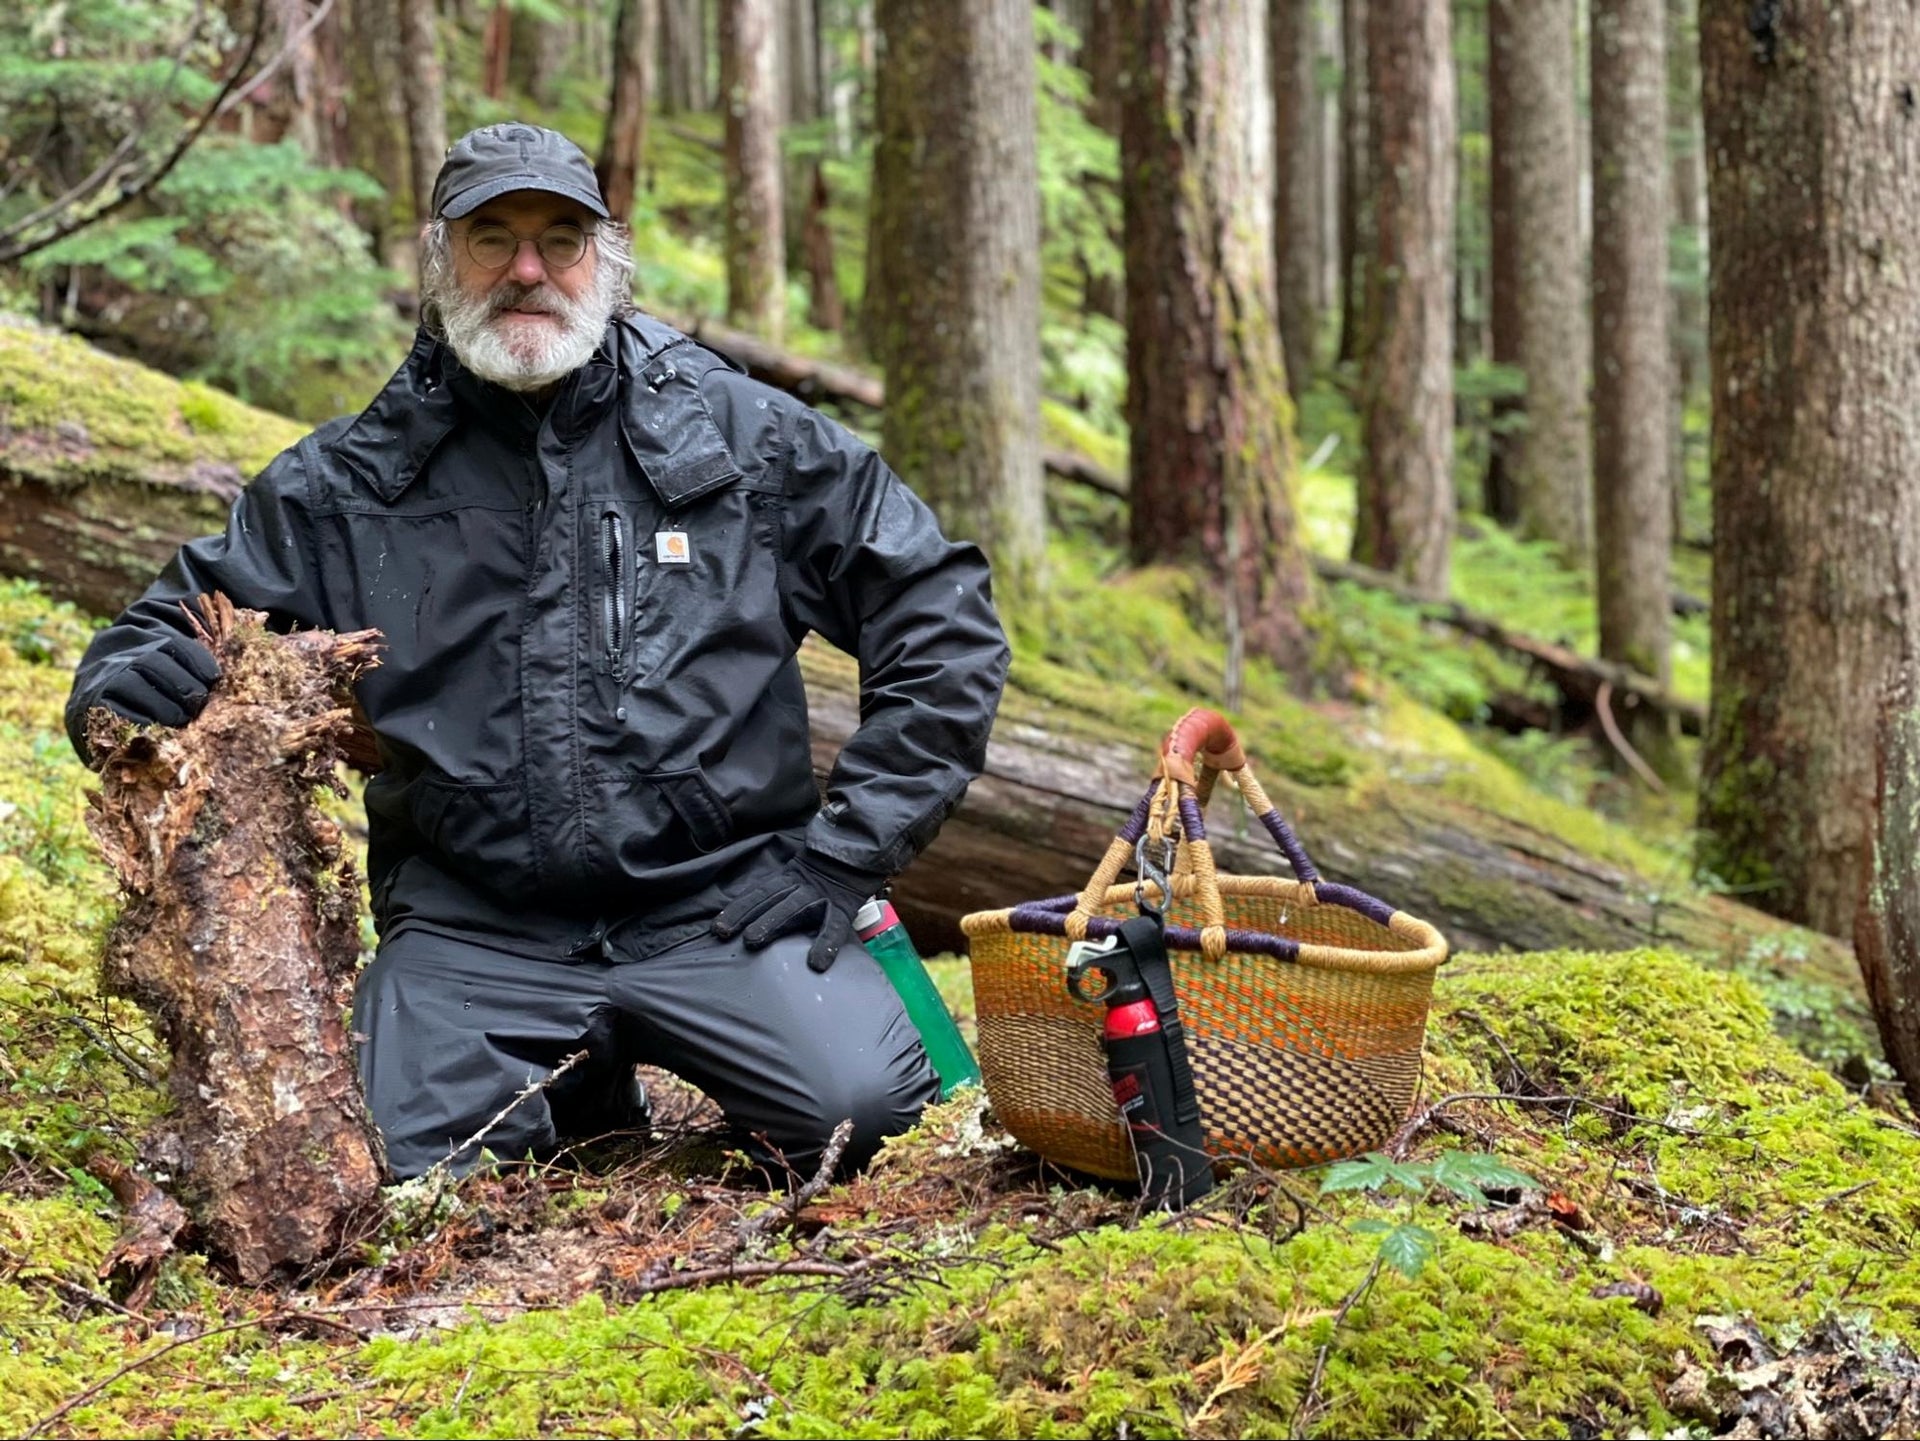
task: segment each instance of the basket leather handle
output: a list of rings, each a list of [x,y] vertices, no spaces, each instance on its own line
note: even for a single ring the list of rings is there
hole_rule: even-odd
[[[1199,817],[1209,798],[1213,773],[1231,773],[1245,803],[1277,845],[1300,881],[1310,884],[1320,881],[1319,873],[1295,833],[1253,776],[1241,744],[1231,724],[1216,711],[1196,707],[1183,716],[1163,740],[1159,773],[1168,783],[1191,787],[1196,810],[1182,827],[1186,844],[1205,836]],[[1194,761],[1198,761],[1203,773],[1196,774]]]
[[[1245,768],[1246,758],[1237,735],[1229,722],[1216,711],[1195,706],[1179,721],[1162,741],[1160,749],[1160,773],[1190,786],[1196,784],[1195,759],[1217,770],[1239,771]]]

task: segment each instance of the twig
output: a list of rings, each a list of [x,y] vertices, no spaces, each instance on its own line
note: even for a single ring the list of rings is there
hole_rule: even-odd
[[[153,1324],[148,1318],[101,1293],[47,1271],[42,1278],[71,1299],[113,1312],[150,1328]],[[17,1276],[23,1267],[34,1264],[29,1258],[0,1244],[0,1257],[14,1267],[14,1272]]]
[[[23,1441],[32,1441],[58,1420],[97,1396],[116,1381],[151,1364],[166,1355],[185,1346],[226,1334],[263,1326],[283,1316],[297,1313],[281,1311],[261,1317],[250,1318],[186,1336],[179,1337],[152,1351],[125,1364],[101,1380],[92,1384],[70,1398],[24,1433]]]
[[[1386,1153],[1397,1158],[1402,1157],[1415,1138],[1429,1126],[1437,1123],[1439,1112],[1454,1105],[1469,1102],[1499,1102],[1536,1107],[1579,1106],[1604,1114],[1691,1138],[1724,1140],[1741,1138],[1745,1133],[1738,1131],[1715,1132],[1704,1131],[1650,1118],[1580,1096],[1568,1094],[1523,1094],[1508,1092],[1466,1092],[1446,1096],[1410,1116],[1387,1143]]]
[[[126,205],[164,179],[217,116],[220,106],[237,86],[256,52],[265,27],[266,0],[256,0],[248,42],[238,64],[205,111],[196,119],[157,166],[130,185],[123,182],[119,193],[107,203],[76,217],[72,216],[35,240],[13,240],[24,228],[17,223],[0,233],[0,264],[9,264],[65,239]]]
[[[544,1077],[531,1082],[518,1093],[494,1116],[469,1138],[450,1149],[449,1153],[426,1172],[422,1177],[449,1170],[455,1159],[490,1135],[513,1111],[533,1096],[541,1092],[588,1055],[588,1051],[584,1048],[566,1057],[556,1068]]]
[[[1348,1294],[1334,1315],[1328,1339],[1319,1349],[1309,1383],[1295,1412],[1290,1427],[1291,1435],[1296,1439],[1304,1436],[1303,1425],[1310,1423],[1313,1408],[1317,1406],[1319,1392],[1333,1344],[1349,1313],[1369,1291],[1377,1278],[1383,1262],[1383,1255],[1376,1251],[1371,1264],[1359,1283]]]
[[[886,1261],[887,1257],[862,1257],[846,1263],[796,1259],[774,1262],[733,1262],[664,1276],[623,1288],[621,1295],[625,1299],[711,1284],[789,1276],[800,1276],[847,1280],[871,1272]]]
[[[837,1124],[822,1152],[820,1161],[813,1176],[795,1191],[784,1205],[768,1209],[742,1221],[736,1234],[736,1249],[745,1249],[764,1232],[777,1215],[784,1224],[790,1224],[804,1207],[820,1194],[831,1182],[838,1164],[852,1137],[854,1126],[851,1118],[845,1118]]]
[[[1644,759],[1630,743],[1620,729],[1613,715],[1611,705],[1612,681],[1602,679],[1596,694],[1596,711],[1604,733],[1617,752],[1639,778],[1656,794],[1663,795],[1667,793],[1667,787]]]
[[[163,1084],[160,1077],[121,1045],[117,1040],[96,1030],[89,1021],[77,1015],[67,1014],[60,1018],[77,1029],[97,1046],[111,1054],[142,1084],[158,1090]]]

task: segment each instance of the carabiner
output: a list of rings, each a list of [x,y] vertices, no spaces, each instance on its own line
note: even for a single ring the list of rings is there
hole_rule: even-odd
[[[1151,858],[1148,851],[1149,837],[1144,835],[1136,842],[1134,859],[1137,878],[1134,894],[1136,905],[1141,914],[1163,922],[1165,909],[1171,898],[1171,890],[1169,869],[1175,847],[1170,837],[1163,837],[1161,841],[1162,853],[1157,861]],[[1160,898],[1158,903],[1148,899],[1147,888],[1149,882],[1157,888]]]

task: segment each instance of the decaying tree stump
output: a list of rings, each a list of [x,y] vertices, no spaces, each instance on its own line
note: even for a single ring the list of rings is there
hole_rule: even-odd
[[[102,709],[90,716],[89,738],[103,775],[88,823],[126,891],[124,911],[109,940],[102,971],[105,987],[142,1005],[171,1051],[174,1116],[145,1147],[174,1183],[211,1251],[231,1259],[248,1283],[327,1258],[374,1208],[384,1166],[357,1083],[343,1014],[358,951],[359,878],[336,827],[313,805],[315,786],[335,784],[333,767],[350,715],[335,702],[345,683],[375,661],[378,632],[272,634],[260,614],[204,596],[193,619],[224,669],[202,716],[184,731],[139,730]]]

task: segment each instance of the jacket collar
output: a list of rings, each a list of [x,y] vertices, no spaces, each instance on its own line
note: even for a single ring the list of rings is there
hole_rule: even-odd
[[[617,407],[628,444],[652,486],[672,508],[740,478],[734,459],[703,403],[692,430],[664,424],[675,390],[694,387],[704,364],[718,359],[693,344],[688,337],[640,312],[613,319],[596,353],[556,397],[555,428],[563,432],[584,427],[611,405]],[[473,383],[449,348],[422,327],[403,364],[336,442],[335,453],[382,501],[392,504],[410,487],[437,446],[464,416],[454,382]]]
[[[412,484],[429,455],[454,425],[459,406],[448,380],[457,364],[449,351],[423,327],[417,334],[413,348],[393,377],[336,442],[335,454],[384,501],[391,504]]]

